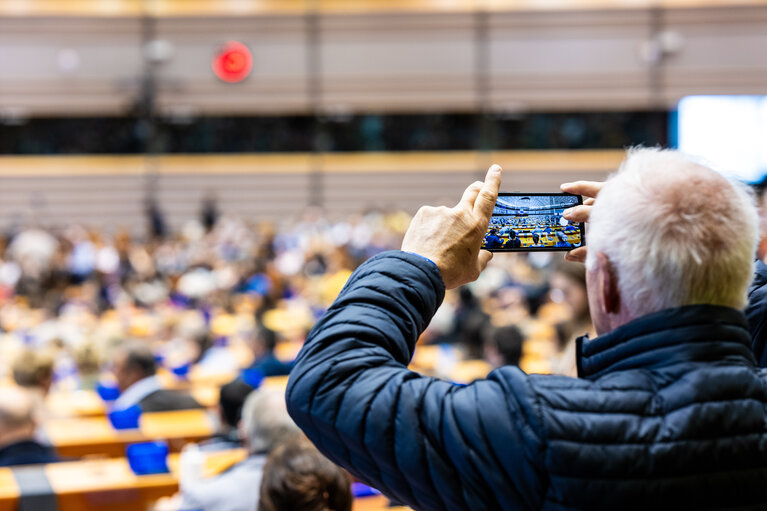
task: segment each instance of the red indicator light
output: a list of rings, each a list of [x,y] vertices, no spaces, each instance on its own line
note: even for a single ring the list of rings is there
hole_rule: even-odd
[[[230,41],[221,46],[214,57],[212,63],[212,68],[215,75],[223,81],[230,83],[237,83],[248,77],[252,69],[253,61],[251,52],[244,44],[234,41]]]

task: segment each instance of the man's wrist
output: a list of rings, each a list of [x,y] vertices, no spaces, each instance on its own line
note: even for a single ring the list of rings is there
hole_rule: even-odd
[[[435,268],[439,269],[438,265],[431,259],[415,252],[407,251],[403,251],[406,253],[412,254],[417,256],[431,263]]]

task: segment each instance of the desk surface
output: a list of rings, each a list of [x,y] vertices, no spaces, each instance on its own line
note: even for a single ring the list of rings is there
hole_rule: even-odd
[[[178,450],[187,441],[197,441],[213,435],[215,431],[214,423],[206,410],[186,410],[181,411],[150,413],[142,414],[138,430],[115,430],[106,416],[77,418],[51,419],[45,422],[44,430],[53,445],[62,457],[78,457],[88,455],[105,455],[115,457],[124,456],[125,446],[129,443],[161,439],[168,440],[172,450]]]
[[[91,417],[104,416],[107,411],[107,406],[95,391],[85,390],[79,390],[70,392],[53,392],[48,396],[46,401],[50,411],[56,417],[62,418],[73,417]],[[190,379],[189,381],[179,380],[171,376],[165,376],[165,383],[167,388],[179,388],[188,390],[197,401],[206,408],[211,409],[218,406],[220,386],[217,382],[222,381],[226,383],[236,378],[237,374],[227,374],[210,378]],[[287,376],[267,377],[262,384],[265,388],[284,389],[287,385]]]

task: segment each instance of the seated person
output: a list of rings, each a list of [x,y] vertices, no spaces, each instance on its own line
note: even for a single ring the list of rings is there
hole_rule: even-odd
[[[503,244],[503,248],[521,248],[521,240],[517,237],[517,233],[512,230],[509,234],[509,239]]]
[[[53,379],[53,371],[54,367],[53,358],[46,350],[35,350],[26,348],[13,360],[12,369],[13,378],[16,384],[44,397],[49,392]]]
[[[222,386],[219,393],[219,403],[218,407],[220,422],[219,430],[215,436],[201,445],[204,450],[210,451],[228,449],[239,447],[241,443],[238,430],[238,425],[240,421],[243,406],[249,394],[255,389],[239,378]]]
[[[352,498],[349,478],[345,471],[327,459],[313,446],[307,440],[287,443],[279,447],[270,455],[265,467],[260,490],[259,511],[301,510],[306,511],[350,511],[352,507]]]
[[[495,249],[503,247],[503,241],[498,236],[497,230],[494,228],[492,228],[485,237],[485,248],[490,249]]]
[[[300,436],[300,431],[288,415],[283,392],[261,388],[251,392],[244,404],[239,429],[244,444],[249,453],[248,457],[223,473],[215,477],[201,480],[189,480],[182,477],[180,484],[182,499],[181,509],[192,509],[204,511],[252,511],[258,507],[259,490],[267,454],[284,441]]]
[[[569,241],[568,242],[567,235],[562,231],[556,231],[557,241],[555,245],[553,246],[558,247],[569,248],[573,246]]]
[[[524,337],[520,329],[517,326],[511,325],[495,328],[485,340],[484,347],[484,359],[495,368],[508,365],[514,366],[518,366],[522,355],[522,350],[524,342]]]
[[[273,353],[277,343],[277,334],[273,331],[259,324],[247,340],[248,344],[252,351],[255,359],[248,369],[258,369],[266,376],[279,376],[288,375],[292,367],[292,363],[286,363],[279,360]]]
[[[57,456],[50,446],[41,445],[35,438],[36,423],[35,416],[35,405],[33,396],[27,390],[16,387],[8,387],[0,390],[0,466],[8,466],[47,463],[59,461]]]
[[[38,419],[43,420],[50,415],[45,400],[50,390],[53,380],[54,363],[53,356],[45,349],[36,350],[24,348],[14,360],[11,368],[14,382],[28,392],[35,408],[35,413]]]
[[[121,394],[114,404],[114,410],[122,410],[137,404],[143,412],[155,412],[203,408],[196,400],[186,393],[163,388],[159,379],[156,375],[156,362],[153,352],[146,344],[136,341],[129,341],[124,343],[117,348],[113,358],[113,371]]]

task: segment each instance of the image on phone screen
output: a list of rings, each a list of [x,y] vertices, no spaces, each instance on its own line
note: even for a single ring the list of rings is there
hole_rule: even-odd
[[[581,196],[562,193],[545,194],[541,193],[500,193],[493,212],[488,229],[483,241],[482,248],[491,251],[544,251],[555,250],[566,251],[585,245],[584,223],[568,222],[562,215],[564,210],[583,203]]]

